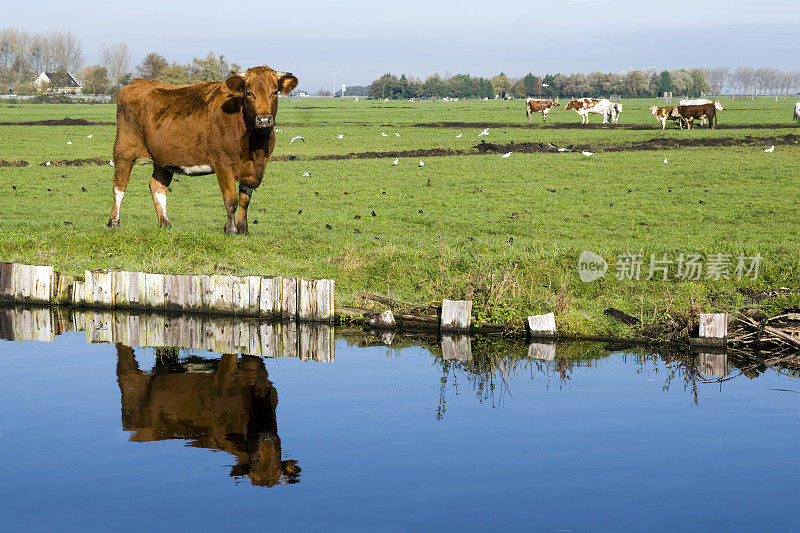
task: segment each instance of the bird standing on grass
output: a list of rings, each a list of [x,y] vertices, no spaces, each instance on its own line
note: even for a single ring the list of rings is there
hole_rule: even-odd
[[[513,152],[509,152],[507,153],[502,155],[501,158],[509,158],[512,153]]]
[[[775,146],[773,145],[769,148],[764,150],[765,153],[770,153],[774,152]]]
[[[392,164],[396,166],[397,164],[398,166],[399,160],[397,157],[396,159],[392,161]]]
[[[306,142],[302,136],[295,136],[290,140],[290,144],[293,144],[296,140],[300,140],[304,143]]]
[[[419,162],[419,167],[424,167],[425,165],[425,164],[421,159]]]
[[[582,154],[587,157],[595,155],[594,154],[594,153],[586,151],[582,151]]]
[[[482,132],[478,134],[478,137],[485,136],[487,136],[489,133],[489,128],[487,128],[482,131]]]

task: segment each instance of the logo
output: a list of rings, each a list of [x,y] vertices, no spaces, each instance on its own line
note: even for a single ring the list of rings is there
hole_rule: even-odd
[[[580,255],[578,261],[578,268],[580,279],[584,282],[591,282],[604,277],[605,274],[608,269],[608,264],[602,256],[590,251],[583,251]]]

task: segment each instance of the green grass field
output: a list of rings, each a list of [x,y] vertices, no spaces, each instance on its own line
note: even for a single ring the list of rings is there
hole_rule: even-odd
[[[88,268],[115,268],[171,273],[211,273],[230,269],[239,274],[272,274],[336,278],[338,305],[360,304],[356,295],[361,289],[421,304],[445,297],[473,299],[475,317],[519,326],[528,314],[556,311],[559,330],[564,334],[630,336],[636,332],[603,314],[605,307],[616,307],[652,324],[696,310],[757,306],[772,311],[800,303],[800,256],[797,217],[800,206],[800,145],[779,143],[771,154],[762,146],[616,151],[603,150],[655,139],[778,137],[800,133],[791,121],[792,100],[724,100],[718,129],[678,130],[675,125],[663,131],[647,109],[655,100],[625,100],[619,127],[581,128],[578,114],[557,107],[542,127],[540,116],[528,127],[523,101],[385,102],[327,99],[281,99],[275,156],[295,156],[295,160],[270,162],[263,185],[252,196],[249,237],[223,236],[224,210],[215,177],[176,177],[167,203],[172,229],[158,231],[148,185],[150,166],[136,166],[122,208],[120,229],[106,228],[111,202],[110,166],[40,166],[42,162],[98,157],[110,160],[115,126],[0,126],[0,160],[26,160],[30,166],[0,169],[0,260],[54,265],[63,272],[79,273]],[[616,280],[620,254],[643,254],[642,279],[648,276],[650,256],[674,258],[683,253],[732,255],[731,272],[739,255],[762,257],[758,279]],[[559,146],[592,145],[597,154],[589,158],[577,153],[458,155],[439,157],[403,158],[393,167],[392,157],[327,160],[318,156],[444,148],[470,154],[481,140],[476,135],[489,123],[498,123],[483,140],[494,143],[553,143]],[[0,104],[0,123],[69,118],[114,122],[114,105]],[[601,254],[611,265],[603,280],[585,284],[578,276],[577,259],[583,249]],[[739,289],[763,291],[784,287],[794,292],[761,300],[744,295]],[[288,143],[295,134],[304,136],[306,143]]]

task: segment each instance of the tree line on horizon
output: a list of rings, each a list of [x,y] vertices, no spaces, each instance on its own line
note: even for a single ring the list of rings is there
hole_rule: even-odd
[[[800,88],[800,70],[783,70],[775,68],[729,67],[717,67],[708,69],[693,68],[676,70],[633,69],[618,73],[593,72],[588,74],[580,73],[566,75],[559,73],[540,76],[530,73],[520,78],[510,77],[503,72],[489,79],[460,74],[452,77],[445,77],[435,74],[424,79],[413,79],[388,73],[375,80],[368,88],[368,96],[383,99],[435,98],[456,97],[460,98],[507,97],[523,98],[528,97],[604,97],[615,95],[622,97],[660,97],[667,93],[683,96],[694,97],[705,94],[758,95],[766,94],[787,96],[798,92]]]
[[[800,91],[800,70],[785,70],[767,67],[757,68],[742,66],[734,68],[727,67],[682,69],[678,70],[632,69],[618,73],[603,72],[536,75],[532,73],[517,78],[501,73],[491,78],[463,74],[451,75],[434,74],[421,79],[387,73],[366,86],[349,86],[344,94],[394,99],[455,97],[462,98],[527,97],[574,97],[587,96],[656,97],[668,92],[682,96],[698,96],[702,94],[758,95],[769,94],[789,96]],[[93,65],[85,65],[83,46],[77,36],[70,32],[57,31],[41,34],[8,28],[0,30],[0,93],[35,94],[44,91],[32,83],[43,72],[68,72],[81,82],[86,93],[114,95],[136,76],[172,84],[183,84],[222,80],[243,68],[210,51],[205,57],[197,57],[185,64],[169,60],[155,51],[148,54],[134,67],[126,43],[102,44],[100,52],[100,61]],[[330,94],[322,88],[317,94]]]

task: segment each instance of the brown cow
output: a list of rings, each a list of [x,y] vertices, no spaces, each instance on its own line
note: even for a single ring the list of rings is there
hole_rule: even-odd
[[[108,226],[119,225],[119,210],[135,159],[146,158],[154,162],[150,186],[159,226],[169,227],[170,223],[166,210],[166,194],[174,172],[189,175],[216,174],[227,213],[226,234],[248,234],[247,210],[253,190],[261,184],[266,164],[275,144],[274,128],[278,105],[278,93],[289,94],[297,85],[299,80],[293,75],[263,66],[248,69],[244,76],[233,75],[223,82],[205,82],[192,85],[174,86],[151,80],[137,79],[119,92],[117,108],[117,132],[113,155],[114,163],[113,205]],[[239,219],[234,220],[239,207]]]
[[[173,354],[156,351],[156,366],[150,374],[140,370],[132,348],[117,343],[117,373],[121,396],[123,429],[131,432],[130,441],[145,442],[172,439],[188,439],[191,446],[225,451],[236,457],[237,464],[232,467],[231,476],[248,476],[254,485],[267,486],[297,482],[301,469],[294,460],[282,460],[281,445],[276,422],[277,392],[269,380],[263,359],[249,355],[223,354],[220,360],[181,362]]]
[[[557,97],[555,100],[551,99],[542,99],[526,98],[526,106],[527,116],[529,120],[529,124],[532,123],[532,114],[535,112],[541,112],[543,119],[543,123],[545,123],[547,114],[552,107],[560,107]]]
[[[696,119],[708,118],[710,128],[714,128],[716,124],[716,114],[717,106],[714,102],[709,104],[689,105],[680,105],[675,107],[672,114],[679,116],[681,120],[686,122],[688,130],[692,128],[693,121]]]

